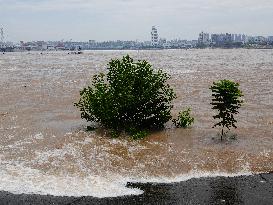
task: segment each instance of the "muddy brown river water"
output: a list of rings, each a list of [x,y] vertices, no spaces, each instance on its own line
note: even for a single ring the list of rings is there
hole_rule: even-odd
[[[80,55],[70,55],[66,52],[53,52],[7,53],[0,56],[0,190],[9,191],[15,193],[31,193],[76,196],[88,195],[100,197],[142,193],[137,189],[130,189],[125,187],[127,181],[144,182],[171,182],[187,180],[194,177],[211,176],[226,176],[245,175],[262,172],[273,171],[273,50],[252,50],[236,49],[232,50],[210,49],[200,50],[127,51],[87,51]],[[84,131],[87,123],[80,118],[80,113],[73,105],[79,98],[79,90],[88,85],[91,76],[106,69],[108,61],[113,58],[119,58],[128,53],[136,59],[146,59],[156,68],[161,68],[172,76],[169,83],[173,86],[178,97],[174,102],[173,116],[186,107],[192,107],[195,123],[190,129],[178,129],[168,122],[165,130],[153,133],[145,139],[140,141],[135,141],[126,136],[116,139],[111,139],[102,129],[91,132]],[[219,129],[211,129],[214,122],[212,117],[214,113],[211,109],[210,103],[211,95],[209,88],[212,82],[220,79],[231,79],[240,83],[245,102],[237,117],[238,123],[238,129],[232,131],[231,135],[236,135],[236,139],[228,138],[221,142],[218,135]]]

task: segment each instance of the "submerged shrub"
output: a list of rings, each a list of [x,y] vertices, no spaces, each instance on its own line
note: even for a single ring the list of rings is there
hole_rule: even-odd
[[[137,140],[145,138],[148,134],[148,131],[146,130],[142,130],[132,127],[126,130],[126,131],[133,139]]]
[[[226,127],[229,131],[231,126],[232,127],[237,128],[235,124],[238,122],[234,119],[234,115],[239,113],[238,110],[241,106],[243,102],[241,98],[243,95],[240,89],[239,88],[239,84],[229,80],[221,80],[217,82],[213,82],[213,86],[209,87],[212,91],[212,97],[213,97],[211,105],[213,106],[212,109],[214,109],[218,110],[218,114],[212,117],[215,119],[220,119],[220,122],[216,123],[213,127],[220,126],[222,127],[221,137],[221,141],[224,134],[224,127]]]
[[[175,98],[175,94],[173,90],[167,82],[169,76],[161,70],[154,70],[150,64],[146,60],[134,62],[132,58],[128,55],[120,59],[114,59],[109,62],[106,74],[102,73],[93,77],[92,84],[80,91],[80,98],[79,102],[74,104],[81,110],[81,117],[89,121],[94,121],[99,123],[103,126],[118,133],[133,128],[137,130],[141,130],[164,127],[164,124],[171,119],[172,100]]]
[[[183,111],[180,111],[177,119],[173,119],[172,121],[176,127],[180,127],[184,128],[188,127],[192,124],[194,123],[194,118],[190,115],[191,109],[189,108]]]

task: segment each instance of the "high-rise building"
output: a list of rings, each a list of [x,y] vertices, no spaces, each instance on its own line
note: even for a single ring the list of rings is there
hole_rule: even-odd
[[[227,33],[225,34],[211,34],[211,40],[214,45],[221,46],[228,44],[230,44],[234,41],[232,40],[233,38],[232,34]],[[235,35],[234,37],[236,37]]]
[[[242,42],[242,35],[241,34],[237,34],[236,33],[234,42]]]
[[[226,33],[224,36],[224,43],[232,43],[232,34]]]
[[[217,44],[219,41],[219,36],[221,35],[217,34],[211,34],[211,40],[213,44]]]
[[[273,36],[268,36],[268,40],[271,44],[273,41]]]
[[[155,26],[152,27],[151,38],[151,42],[152,46],[157,46],[159,42],[159,39],[157,30]]]
[[[206,33],[202,32],[199,34],[198,43],[204,45],[209,45],[210,44],[209,33]]]
[[[237,34],[232,34],[231,37],[231,41],[234,42],[235,42],[236,36],[237,38]]]
[[[242,42],[245,43],[246,43],[247,39],[247,37],[244,33],[242,36]]]

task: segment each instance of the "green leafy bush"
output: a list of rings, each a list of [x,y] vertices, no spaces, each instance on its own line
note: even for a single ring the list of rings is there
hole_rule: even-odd
[[[74,104],[81,110],[81,117],[89,121],[94,121],[99,123],[103,126],[118,133],[130,129],[143,130],[164,127],[164,124],[171,119],[172,100],[175,98],[175,94],[173,90],[167,82],[169,76],[161,70],[154,70],[150,64],[146,60],[134,62],[132,58],[128,55],[120,59],[114,59],[109,62],[106,74],[101,73],[93,77],[92,85],[89,86],[80,91],[80,98],[79,102]]]
[[[145,138],[148,134],[148,131],[144,130],[141,130],[133,127],[131,128],[130,128],[126,130],[129,135],[134,139],[136,140]]]
[[[190,126],[190,125],[194,123],[194,119],[190,114],[191,110],[189,107],[188,109],[183,111],[179,112],[178,118],[172,120],[175,126],[177,127],[181,127],[185,128]]]
[[[234,119],[234,115],[239,113],[238,110],[241,106],[243,102],[241,98],[243,95],[240,89],[239,88],[239,84],[229,80],[221,80],[217,82],[213,82],[213,86],[209,87],[212,91],[212,97],[213,97],[211,105],[213,106],[212,109],[214,109],[218,110],[218,114],[212,117],[215,119],[220,119],[220,122],[216,123],[213,127],[220,126],[222,126],[222,128],[221,141],[224,134],[224,127],[226,127],[229,131],[231,126],[232,127],[237,128],[235,124],[238,122]]]

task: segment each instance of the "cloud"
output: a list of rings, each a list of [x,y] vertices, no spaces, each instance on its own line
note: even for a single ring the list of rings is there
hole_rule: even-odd
[[[153,11],[176,10],[180,9],[181,11],[196,10],[203,10],[228,9],[256,9],[273,8],[273,2],[270,0],[260,0],[259,2],[252,0],[239,0],[241,1],[233,0],[171,0],[165,1],[167,0],[1,0],[0,4],[2,8],[14,10],[19,9],[42,11],[50,10],[54,11],[59,10],[75,10],[82,9],[86,10],[91,9],[97,9],[101,10],[106,9],[125,9],[123,10],[137,9],[135,10],[141,9]]]
[[[174,38],[178,37],[190,39],[196,38],[197,34],[202,30],[210,32],[240,32],[273,34],[272,22],[273,16],[273,0],[239,0],[0,0],[0,24],[4,24],[14,32],[14,36],[19,35],[24,32],[24,37],[33,38],[38,35],[41,36],[36,38],[44,39],[47,37],[51,39],[58,35],[63,34],[64,38],[93,39],[101,40],[112,39],[149,39],[149,32],[152,25],[157,25],[161,36],[169,38]]]

